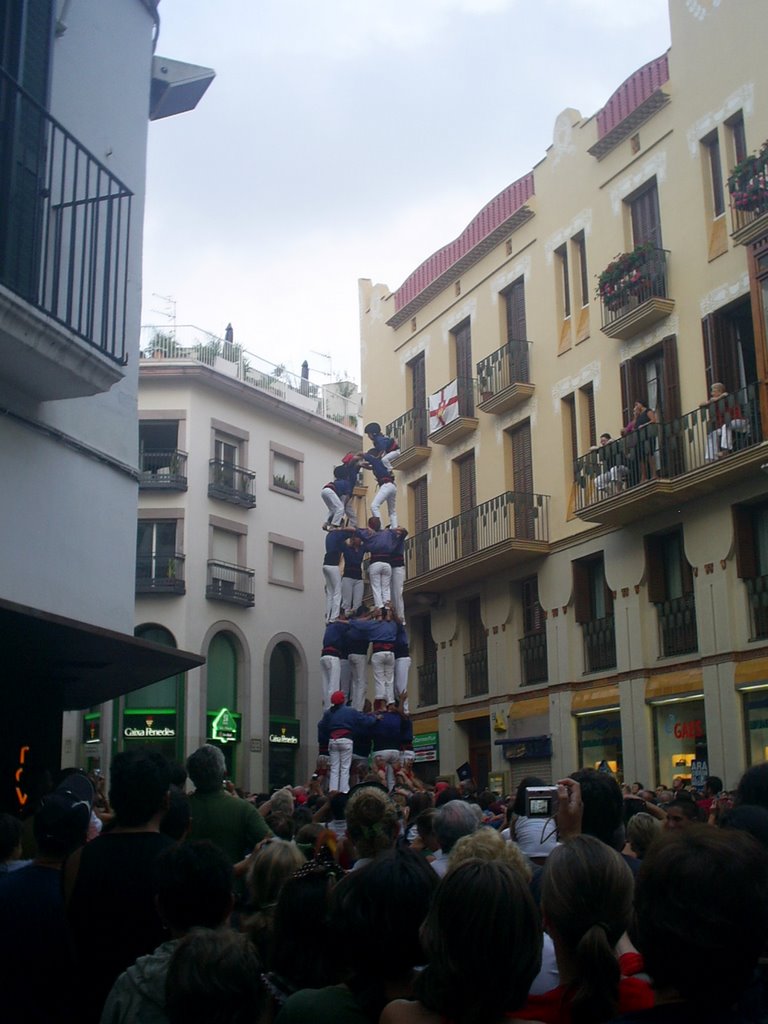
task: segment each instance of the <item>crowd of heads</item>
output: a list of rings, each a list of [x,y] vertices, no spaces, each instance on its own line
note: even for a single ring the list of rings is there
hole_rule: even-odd
[[[699,793],[686,784],[650,792],[638,782],[622,790],[612,775],[585,767],[558,784],[552,819],[530,819],[526,789],[543,784],[537,776],[522,778],[516,792],[504,797],[442,782],[418,792],[391,792],[372,779],[347,794],[326,794],[317,786],[284,787],[266,798],[264,821],[283,827],[271,829],[239,866],[214,841],[175,837],[154,860],[150,889],[171,946],[164,954],[161,991],[168,1021],[269,1021],[288,1002],[302,1018],[302,992],[343,985],[366,1021],[397,1024],[405,1010],[393,1000],[408,997],[427,1023],[477,1024],[534,1017],[538,987],[554,969],[569,1022],[598,1024],[616,1018],[626,996],[625,960],[617,954],[631,942],[644,958],[633,992],[711,1015],[735,1012],[734,1021],[749,1022],[748,1007],[768,1005],[758,966],[768,941],[768,764],[747,770],[735,792],[724,796],[722,780],[711,775]],[[165,820],[176,803],[189,804],[182,777],[157,753],[135,751],[114,758],[109,786],[110,830],[132,832]],[[95,789],[84,773],[71,773],[41,800],[34,822],[38,861],[67,865],[85,841],[95,802]],[[222,794],[227,769],[221,751],[207,744],[190,757],[186,767],[196,794]],[[0,894],[21,849],[23,823],[3,814],[0,821]],[[119,978],[106,1006],[116,1022],[121,990]],[[266,797],[227,792],[226,800],[259,803]],[[702,986],[701,967],[718,965]],[[243,888],[237,893],[234,873],[242,868]]]

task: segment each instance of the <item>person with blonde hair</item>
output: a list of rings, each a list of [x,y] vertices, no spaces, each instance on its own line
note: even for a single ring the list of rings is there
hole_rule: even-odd
[[[505,863],[520,874],[529,883],[533,873],[530,864],[518,847],[511,843],[505,842],[495,828],[481,827],[471,834],[463,836],[458,840],[449,855],[448,866],[449,872],[469,859],[496,860]]]
[[[305,861],[304,855],[295,842],[276,838],[267,838],[258,845],[251,856],[246,879],[247,893],[247,913],[242,922],[242,931],[246,933],[256,948],[260,960],[267,970],[271,965],[271,960],[275,910],[280,892],[286,880],[302,867]]]
[[[399,816],[397,806],[380,785],[364,785],[349,797],[346,808],[347,834],[357,853],[354,869],[358,869],[371,861],[384,851],[394,847],[399,833]]]

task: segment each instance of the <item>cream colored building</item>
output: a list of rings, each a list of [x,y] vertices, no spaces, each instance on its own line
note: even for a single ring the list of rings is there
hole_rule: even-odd
[[[139,498],[136,571],[136,635],[198,653],[207,660],[201,668],[126,695],[114,710],[116,748],[149,741],[180,761],[207,739],[222,744],[233,780],[251,791],[307,780],[316,752],[316,723],[321,714],[320,655],[324,625],[324,582],[321,568],[326,535],[320,528],[328,513],[319,495],[345,451],[359,449],[361,440],[356,428],[360,394],[352,384],[318,385],[258,359],[234,342],[182,327],[169,334],[148,332],[139,367]]]
[[[531,772],[556,779],[582,765],[607,766],[629,781],[670,784],[674,777],[716,773],[733,787],[743,769],[768,755],[768,430],[766,323],[768,312],[768,153],[743,166],[729,193],[729,174],[768,139],[768,76],[762,50],[767,19],[763,0],[670,3],[671,49],[629,76],[594,117],[564,109],[543,161],[486,205],[459,237],[423,262],[397,290],[360,281],[365,412],[399,437],[399,520],[409,528],[406,599],[414,667],[410,698],[425,772],[449,775],[468,760],[478,781],[501,772],[505,788]],[[657,420],[621,436],[638,398],[655,412]],[[724,383],[728,396],[703,409],[714,382]],[[602,432],[612,440],[598,451]]]

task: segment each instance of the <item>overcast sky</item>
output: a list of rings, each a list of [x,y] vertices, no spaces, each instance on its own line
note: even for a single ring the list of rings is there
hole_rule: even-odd
[[[587,116],[595,113],[628,75],[669,47],[667,0],[243,0],[162,0],[158,55],[213,67],[218,75],[195,111],[150,124],[144,257],[144,323],[167,324],[165,295],[175,298],[177,324],[193,324],[221,335],[231,320],[237,340],[251,352],[296,370],[305,357],[314,370],[359,378],[358,278],[367,277],[395,289],[424,258],[456,237],[486,202],[542,159],[551,141],[555,117],[568,106]]]

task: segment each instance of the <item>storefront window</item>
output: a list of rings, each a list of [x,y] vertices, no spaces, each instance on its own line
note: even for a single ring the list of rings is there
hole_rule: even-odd
[[[579,762],[581,766],[609,772],[616,778],[619,783],[623,783],[623,762],[620,713],[617,708],[594,713],[578,715],[577,720],[579,751]]]
[[[236,647],[231,637],[224,633],[218,633],[211,641],[208,649],[207,662],[207,716],[209,725],[223,709],[233,714],[237,712],[238,688],[238,659]],[[228,777],[239,784],[236,774],[236,749],[239,745],[240,739],[239,734],[237,738],[224,742],[212,736],[208,740],[221,748],[225,758]],[[240,715],[235,715],[237,721]]]
[[[703,697],[691,700],[670,702],[654,706],[654,735],[657,770],[657,782],[670,787],[675,777],[690,782],[695,775],[699,780],[708,774],[708,761],[704,704]]]
[[[744,711],[744,720],[746,732],[746,745],[748,765],[752,765],[768,761],[768,684],[764,688],[747,691],[742,694]]]

